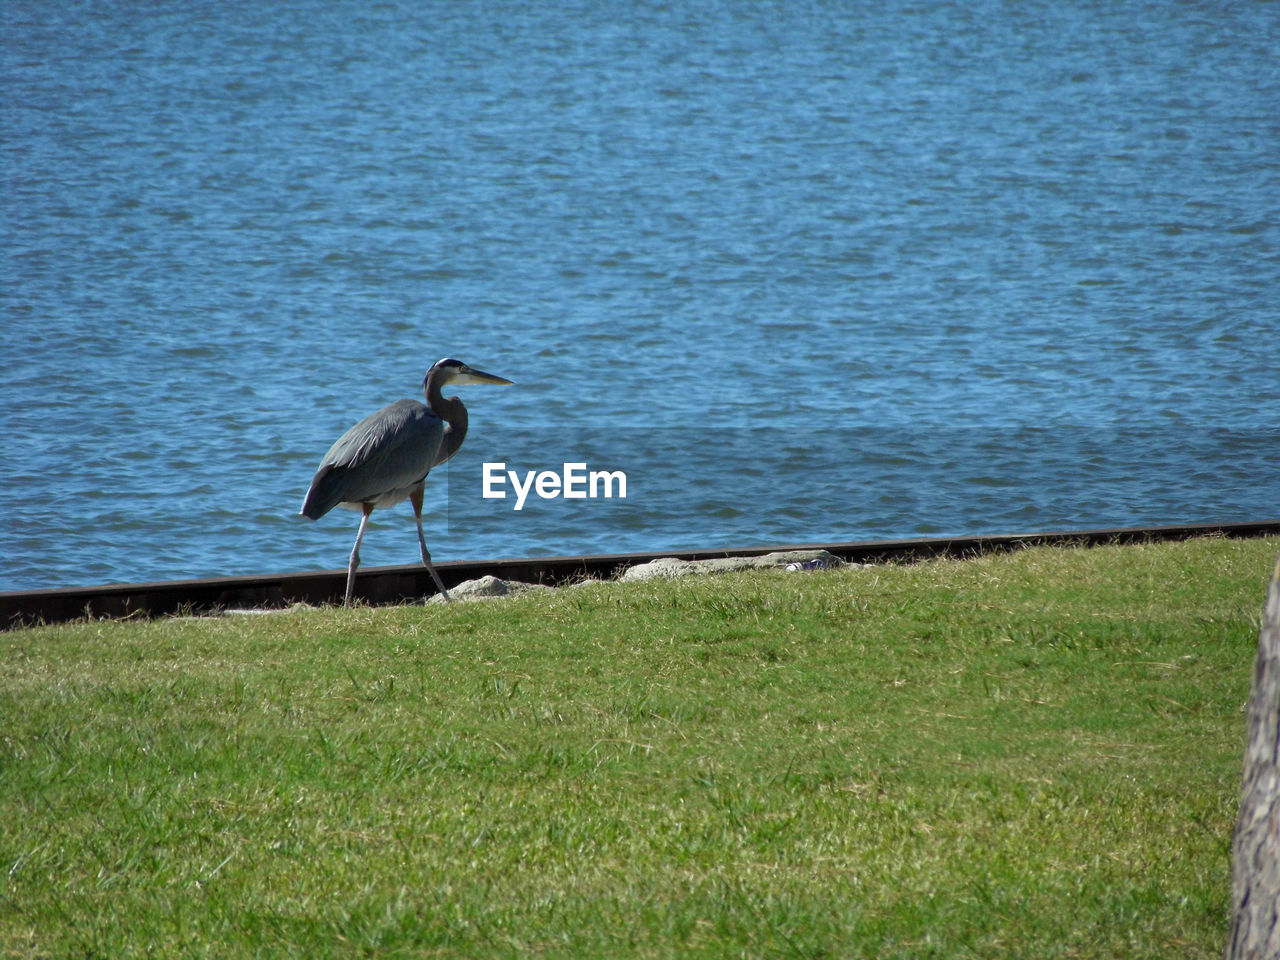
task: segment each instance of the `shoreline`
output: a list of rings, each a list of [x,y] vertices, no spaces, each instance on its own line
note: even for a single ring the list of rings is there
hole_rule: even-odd
[[[665,558],[694,561],[797,551],[824,551],[847,563],[905,562],[943,556],[960,557],[1050,544],[1087,546],[1181,540],[1205,536],[1248,538],[1280,535],[1280,520],[1197,524],[837,543],[790,544],[729,548],[443,562],[435,565],[447,587],[486,576],[526,583],[556,585],[586,579],[612,579],[630,567]],[[0,630],[88,618],[154,617],[181,612],[193,613],[229,609],[286,607],[299,602],[317,605],[340,601],[345,585],[346,569],[262,575],[0,592]],[[420,602],[437,592],[425,568],[418,564],[372,567],[357,573],[356,597],[371,605]]]

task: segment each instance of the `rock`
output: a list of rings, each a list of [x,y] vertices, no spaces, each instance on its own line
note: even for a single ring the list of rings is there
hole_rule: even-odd
[[[674,558],[660,558],[652,561],[627,568],[618,579],[622,581],[637,581],[664,578],[674,578],[689,575],[698,572],[695,563]]]
[[[824,550],[800,550],[796,551],[781,551],[760,556],[715,558],[695,561],[686,561],[675,558],[662,558],[628,568],[619,579],[623,581],[639,581],[660,578],[674,578],[699,574],[721,573],[752,569],[783,569],[789,563],[821,559],[830,567],[841,566],[843,561]]]
[[[533,590],[551,589],[545,585],[531,584],[515,581],[506,581],[491,575],[487,575],[478,579],[465,581],[451,588],[449,592],[453,600],[466,600],[489,599]],[[445,603],[444,599],[440,594],[429,597],[427,603]]]

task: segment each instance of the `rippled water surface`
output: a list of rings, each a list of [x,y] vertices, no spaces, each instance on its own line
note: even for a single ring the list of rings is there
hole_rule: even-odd
[[[5,444],[0,459],[0,590],[338,567],[345,563],[357,517],[342,510],[313,523],[294,516],[321,454],[349,424],[389,401],[417,394],[427,366],[448,354],[517,381],[516,387],[461,387],[473,424],[462,455],[428,482],[428,537],[437,560],[1280,517],[1280,8],[1268,3],[1202,8],[1168,3],[554,5],[419,3],[57,4],[11,0],[1,11],[4,256],[0,262]],[[627,499],[484,499],[484,462],[560,473],[566,461],[628,474]],[[366,564],[415,562],[417,543],[408,505],[382,513],[361,550]]]

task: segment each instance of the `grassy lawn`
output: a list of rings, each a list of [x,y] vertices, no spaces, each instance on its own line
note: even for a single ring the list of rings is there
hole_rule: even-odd
[[[274,615],[77,624],[0,633],[0,957],[1097,957],[1219,957],[1228,926],[1231,834],[1237,811],[1244,719],[1263,598],[1280,540],[1204,541],[1088,549],[1040,548],[976,559],[805,573],[763,572],[667,582],[593,584],[481,603],[372,609],[299,609]]]

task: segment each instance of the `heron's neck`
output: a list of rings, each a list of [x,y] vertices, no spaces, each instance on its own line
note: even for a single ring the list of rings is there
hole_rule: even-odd
[[[468,425],[468,414],[463,402],[456,396],[447,398],[443,396],[440,385],[429,382],[426,393],[427,403],[430,409],[448,424],[444,441],[448,457],[452,455],[460,446],[466,434]]]

